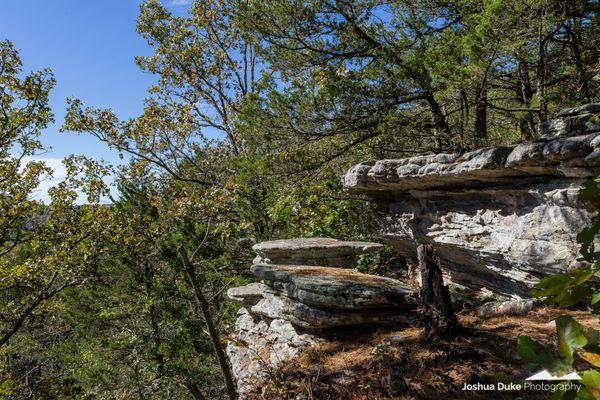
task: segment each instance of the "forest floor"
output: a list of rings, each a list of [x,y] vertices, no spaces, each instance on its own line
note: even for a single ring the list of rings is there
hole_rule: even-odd
[[[466,329],[465,334],[458,338],[433,344],[424,339],[422,329],[418,328],[366,330],[350,329],[339,331],[327,338],[326,342],[306,351],[300,356],[280,369],[271,373],[269,382],[257,388],[256,399],[383,400],[392,399],[419,400],[424,399],[546,399],[550,396],[548,391],[519,390],[507,391],[463,390],[464,384],[477,384],[520,383],[532,373],[524,368],[516,353],[516,343],[518,335],[528,335],[544,345],[555,343],[556,336],[553,320],[558,316],[568,314],[585,326],[599,328],[598,320],[587,312],[544,307],[539,308],[525,316],[505,316],[482,320],[472,312],[459,316],[460,322]],[[378,347],[384,341],[390,343]],[[575,367],[586,368],[576,363]]]

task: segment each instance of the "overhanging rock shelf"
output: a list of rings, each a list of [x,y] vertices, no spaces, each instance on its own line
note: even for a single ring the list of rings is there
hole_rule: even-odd
[[[401,324],[406,322],[405,311],[413,307],[412,292],[398,281],[392,279],[360,273],[353,270],[360,254],[378,252],[383,245],[366,242],[347,242],[325,238],[300,238],[260,243],[254,246],[257,256],[250,270],[262,281],[228,290],[228,297],[241,306],[232,337],[227,346],[227,351],[241,396],[263,374],[270,368],[276,367],[298,354],[301,350],[321,340],[321,333],[328,328],[355,325],[378,325]]]
[[[542,125],[540,131],[546,137],[537,141],[510,146],[488,147],[461,155],[441,154],[359,164],[350,169],[344,177],[344,186],[349,192],[369,195],[376,203],[385,241],[415,265],[416,248],[419,243],[432,243],[446,266],[447,280],[461,287],[500,297],[529,297],[530,287],[542,277],[577,266],[578,245],[575,237],[590,221],[590,217],[576,196],[584,181],[594,175],[594,169],[600,165],[599,103],[562,111],[557,119]]]

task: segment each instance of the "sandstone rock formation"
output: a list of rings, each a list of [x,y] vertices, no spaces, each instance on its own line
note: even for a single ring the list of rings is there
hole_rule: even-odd
[[[542,137],[549,138],[563,136],[570,136],[591,133],[600,131],[600,104],[596,103],[592,103],[578,107],[566,109],[560,112],[555,119],[547,121],[539,125],[539,132]]]
[[[412,292],[393,279],[360,273],[350,270],[327,267],[274,265],[261,264],[252,266],[251,271],[265,282],[269,286],[282,292],[287,297],[307,305],[318,308],[342,311],[360,310],[384,307],[404,307],[407,303],[407,298]]]
[[[244,286],[231,288],[227,292],[227,296],[233,301],[243,307],[252,307],[262,299],[263,295],[268,289],[268,287],[262,283],[258,282],[254,282],[256,283],[251,283]]]
[[[236,380],[241,399],[245,398],[244,394],[256,381],[281,364],[297,355],[304,349],[318,342],[319,338],[294,326],[290,322],[280,319],[269,319],[252,315],[242,307],[239,311],[235,327],[235,332],[232,339],[228,342],[226,351],[231,364],[233,374]]]
[[[260,243],[253,246],[253,249],[257,254],[254,264],[263,263],[298,265],[329,266],[331,267],[352,268],[356,265],[358,256],[362,254],[378,252],[383,246],[377,243],[354,241],[344,241],[328,238],[295,238],[291,239],[276,240]]]
[[[315,238],[268,242],[256,245],[255,249],[259,254],[251,270],[262,282],[229,289],[227,293],[229,298],[241,306],[235,328],[226,349],[232,365],[232,369],[242,395],[261,375],[278,366],[310,345],[320,341],[324,329],[354,325],[376,325],[403,324],[407,322],[405,312],[413,306],[412,291],[396,280],[360,273],[351,269],[360,253],[377,251],[382,246],[376,243],[346,242],[329,239]],[[338,267],[307,265],[292,265],[265,263],[273,260],[320,262]]]
[[[590,216],[577,199],[578,190],[600,164],[600,103],[561,111],[557,119],[540,125],[541,140],[509,146],[488,147],[464,154],[440,154],[395,160],[384,160],[356,165],[344,176],[344,186],[351,192],[369,196],[377,202],[384,240],[416,266],[416,249],[420,244],[431,243],[445,268],[445,279],[457,288],[482,293],[500,301],[487,302],[476,311],[481,318],[529,312],[537,303],[529,298],[531,286],[542,277],[577,266],[577,233],[590,222]],[[252,248],[258,253],[251,270],[262,282],[229,289],[228,297],[241,306],[236,324],[226,348],[241,396],[266,373],[276,368],[308,347],[323,340],[330,329],[350,325],[382,325],[406,323],[406,315],[415,305],[411,290],[396,280],[359,273],[353,270],[361,254],[380,251],[382,244],[362,242],[347,242],[326,238],[298,238],[259,243]],[[375,353],[389,346],[405,342],[406,338],[401,335],[375,346]]]
[[[555,133],[558,137],[510,146],[489,147],[461,155],[441,154],[396,160],[384,160],[356,165],[344,176],[344,185],[350,192],[365,194],[377,201],[384,239],[410,261],[416,259],[416,248],[419,243],[432,243],[446,266],[446,278],[460,287],[479,290],[498,298],[529,297],[530,287],[542,277],[577,266],[576,258],[579,248],[575,237],[590,221],[590,217],[578,201],[577,194],[583,182],[594,175],[594,168],[600,166],[600,136],[596,133],[574,136],[570,134],[595,131],[597,127],[591,123],[575,130],[573,123],[569,129]],[[600,111],[600,103],[561,112],[561,118],[572,118]]]

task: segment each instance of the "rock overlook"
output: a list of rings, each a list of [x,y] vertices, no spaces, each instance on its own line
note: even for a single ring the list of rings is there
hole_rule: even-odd
[[[528,298],[530,287],[541,278],[577,266],[578,245],[575,237],[590,221],[590,216],[578,200],[577,194],[583,183],[595,174],[594,169],[600,166],[600,138],[596,124],[600,104],[592,104],[560,112],[559,120],[585,116],[587,122],[581,126],[569,121],[567,128],[551,132],[544,125],[540,129],[549,136],[541,140],[509,146],[488,147],[460,155],[440,154],[358,164],[349,170],[342,181],[349,192],[368,195],[376,202],[384,240],[414,264],[417,244],[431,242],[444,262],[447,281],[459,288],[479,291],[482,295],[503,298]]]

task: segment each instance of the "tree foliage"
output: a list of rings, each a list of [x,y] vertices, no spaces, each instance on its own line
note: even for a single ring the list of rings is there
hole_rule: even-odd
[[[54,119],[48,104],[48,95],[54,84],[54,79],[49,69],[22,75],[20,57],[10,41],[0,42],[0,186],[0,296],[0,379],[0,396],[9,397],[16,391],[31,391],[39,383],[37,369],[42,367],[26,357],[39,343],[23,349],[24,343],[37,341],[36,328],[52,319],[61,308],[56,298],[68,289],[81,284],[86,280],[86,270],[100,258],[96,245],[101,242],[104,229],[101,220],[105,210],[97,205],[104,189],[102,178],[106,170],[99,164],[74,157],[66,160],[67,178],[50,192],[51,201],[47,206],[34,198],[40,182],[53,172],[43,162],[35,161],[35,155],[43,148],[38,139],[41,131]],[[79,190],[87,194],[89,204],[83,206],[75,206]],[[56,371],[50,369],[47,378]]]
[[[536,138],[537,126],[565,107],[598,99],[598,3],[590,0],[429,0],[384,2],[379,0],[268,0],[196,0],[183,15],[174,15],[160,0],[150,0],[142,2],[136,30],[152,49],[152,54],[135,59],[140,69],[158,78],[148,92],[143,111],[136,117],[121,121],[115,112],[84,105],[83,97],[70,99],[62,130],[96,137],[122,156],[124,163],[115,169],[76,155],[66,160],[68,178],[51,192],[51,202],[46,205],[33,199],[40,180],[52,172],[41,163],[29,160],[43,148],[38,135],[53,120],[47,97],[55,82],[49,70],[23,75],[17,52],[9,42],[0,42],[0,351],[4,365],[0,395],[12,399],[53,398],[106,399],[221,398],[228,392],[226,366],[219,354],[236,310],[224,297],[225,288],[248,281],[253,242],[292,236],[328,236],[345,239],[375,239],[379,230],[370,205],[342,192],[339,174],[358,161],[443,151],[459,153],[480,146]],[[581,234],[582,254],[592,266],[541,282],[538,293],[567,306],[592,294],[592,304],[599,303],[590,278],[598,271],[593,241],[598,225]],[[521,338],[526,361],[565,369],[577,354],[591,354],[597,340],[571,320],[558,323],[560,342],[557,353]],[[100,204],[107,191],[103,178],[111,172],[118,187],[109,207]],[[76,204],[81,193],[87,197],[84,205]]]
[[[328,143],[327,150],[314,162],[318,164],[346,153],[349,148],[366,143],[385,154],[407,154],[431,151],[464,151],[480,145],[521,138],[530,139],[536,136],[536,126],[567,105],[590,101],[598,96],[597,31],[597,3],[589,1],[398,1],[354,0],[350,1],[320,0],[302,2],[277,0],[250,2],[243,17],[246,26],[258,33],[263,54],[277,72],[269,93],[261,100],[258,120],[267,120],[277,134],[297,139],[296,146],[304,150],[311,142]]]

